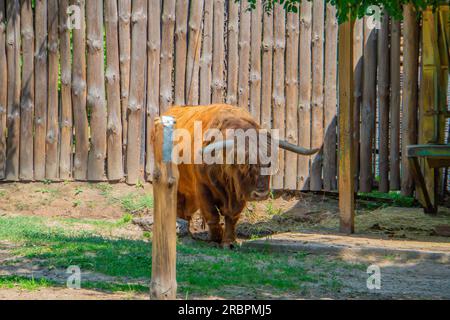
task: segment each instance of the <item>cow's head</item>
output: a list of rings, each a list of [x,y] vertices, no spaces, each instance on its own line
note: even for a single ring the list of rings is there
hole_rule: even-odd
[[[254,137],[247,137],[244,145],[236,139],[220,141],[208,145],[203,152],[223,152],[223,159],[230,159],[230,149],[234,159],[231,165],[228,160],[222,165],[216,166],[222,173],[222,180],[232,187],[240,197],[247,201],[262,201],[267,199],[270,195],[270,176],[268,173],[272,163],[267,163],[268,156],[267,151],[270,146],[270,140],[266,139],[258,141],[258,136]],[[260,160],[265,159],[265,161]]]

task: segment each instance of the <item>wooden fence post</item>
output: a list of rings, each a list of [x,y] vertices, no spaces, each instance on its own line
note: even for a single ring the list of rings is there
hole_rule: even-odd
[[[120,94],[120,68],[118,26],[118,7],[116,1],[105,1],[105,21],[107,45],[107,65],[105,79],[106,77],[106,85],[108,105],[107,140],[107,149],[108,155],[107,159],[108,177],[109,181],[116,181],[123,178],[123,170],[122,125],[121,118],[122,114]]]
[[[361,114],[360,145],[360,192],[372,192],[374,174],[373,169],[373,156],[375,131],[376,111],[376,94],[377,72],[377,30],[369,23],[367,18],[364,19],[364,50],[363,61],[364,65],[363,82],[363,92]]]
[[[68,15],[67,11],[70,4],[68,0],[60,1],[59,19],[60,53],[61,81],[61,114],[60,153],[59,172],[61,180],[68,180],[73,178],[73,165],[72,161],[73,157],[72,151],[73,147],[73,120],[72,97],[72,93],[71,89],[72,83],[72,67],[71,32],[67,24]]]
[[[321,191],[323,187],[322,171],[323,157],[324,129],[324,94],[323,96],[324,72],[323,68],[324,60],[324,26],[325,18],[324,9],[325,1],[313,1],[313,8],[312,41],[312,95],[311,99],[312,113],[312,136],[311,143],[313,148],[322,148],[322,150],[316,155],[312,157],[311,167],[310,186],[311,191]]]
[[[6,44],[5,32],[6,28],[6,5],[5,0],[0,0],[0,180],[5,178],[6,149],[6,123],[7,101],[7,67]]]
[[[340,228],[341,232],[349,234],[354,232],[355,198],[354,161],[353,150],[354,152],[353,129],[353,101],[354,103],[353,91],[353,22],[349,16],[349,20],[339,26],[339,39],[338,43],[339,47],[339,94],[340,98],[339,119],[339,138],[340,142],[339,155],[339,196],[340,218]]]
[[[412,145],[417,143],[417,122],[418,100],[418,72],[419,50],[419,29],[416,12],[413,4],[409,4],[404,6],[403,14],[404,18],[404,55],[404,71],[403,101],[402,126],[402,161],[401,190],[403,195],[412,196],[414,189],[414,183],[410,168],[409,161],[406,155],[406,149],[408,145]]]
[[[308,1],[304,1],[301,3],[300,14],[299,63],[301,62],[302,66],[299,78],[299,103],[298,114],[299,124],[298,141],[299,145],[309,148],[311,147],[311,86],[312,78],[311,74],[312,70],[312,52],[311,48],[312,30],[312,3]],[[297,172],[298,177],[297,186],[299,190],[305,191],[309,190],[310,184],[310,169],[311,157],[302,156],[298,157]]]
[[[20,161],[20,179],[24,181],[32,181],[34,176],[33,163],[33,126],[34,104],[34,85],[34,28],[32,2],[31,0],[22,1],[21,12],[22,55],[23,57],[22,74],[21,112],[21,121]]]
[[[7,40],[8,80],[8,101],[7,124],[8,129],[7,142],[6,173],[6,180],[11,181],[18,181],[19,177],[19,153],[20,131],[20,98],[21,91],[20,40],[20,4],[19,0],[12,0],[7,2],[7,11],[8,17],[6,33]]]
[[[390,66],[389,41],[389,17],[385,11],[382,19],[378,37],[378,94],[379,116],[379,172],[380,178],[379,191],[385,193],[389,192],[389,117],[390,79],[390,74],[389,70]]]
[[[152,251],[152,278],[150,291],[151,299],[158,300],[172,300],[176,299],[177,288],[176,275],[176,227],[177,205],[177,197],[178,181],[179,175],[177,166],[171,161],[173,142],[173,129],[176,121],[171,117],[163,117],[155,119],[155,125],[153,141],[155,160],[155,171],[153,176],[154,198],[155,202]]]
[[[401,28],[400,21],[396,21],[393,17],[391,20],[391,28],[390,77],[391,94],[390,99],[390,116],[391,120],[390,145],[390,190],[400,190],[400,106],[401,98],[400,75],[400,60],[401,54],[400,50],[401,32]]]
[[[127,149],[127,184],[136,184],[140,176],[140,166],[141,144],[142,139],[141,132],[142,125],[141,118],[144,106],[145,96],[145,68],[147,49],[146,51],[147,33],[147,1],[143,0],[133,0],[132,17],[132,53],[131,66],[130,89],[128,111],[128,141],[133,142],[128,144]]]

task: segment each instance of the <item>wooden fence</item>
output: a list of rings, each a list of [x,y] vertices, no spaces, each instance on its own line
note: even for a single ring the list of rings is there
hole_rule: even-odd
[[[154,164],[149,134],[154,117],[173,105],[191,105],[217,103],[227,103],[246,108],[267,128],[279,128],[281,137],[304,147],[322,147],[321,153],[310,158],[283,152],[280,156],[280,170],[273,180],[274,189],[333,190],[337,189],[337,24],[334,8],[323,1],[302,2],[299,14],[287,13],[277,4],[272,15],[265,14],[260,4],[251,12],[247,10],[247,2],[237,3],[233,0],[107,0],[101,1],[67,0],[0,0],[0,178],[9,181],[75,180],[84,181],[117,181],[125,179],[131,185],[143,179],[150,179]],[[354,133],[357,155],[359,190],[369,193],[375,185],[383,192],[410,188],[412,183],[407,171],[400,175],[401,154],[406,144],[417,138],[414,126],[401,127],[401,122],[417,120],[417,81],[401,86],[402,73],[418,73],[417,53],[408,53],[403,60],[401,40],[418,42],[418,34],[402,35],[401,23],[385,19],[377,30],[366,20],[356,21],[354,56],[356,129]],[[68,8],[80,7],[80,28],[71,30],[68,26]],[[407,99],[402,100],[402,90],[408,90]],[[409,107],[402,112],[401,105]]]

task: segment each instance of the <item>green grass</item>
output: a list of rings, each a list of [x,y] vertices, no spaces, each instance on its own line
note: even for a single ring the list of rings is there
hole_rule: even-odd
[[[130,193],[126,195],[117,199],[119,202],[122,208],[125,212],[133,214],[147,210],[152,209],[154,204],[152,195],[141,195],[134,193]]]
[[[30,291],[38,290],[39,289],[51,287],[56,285],[56,283],[50,281],[43,278],[38,279],[22,277],[18,276],[0,276],[0,289],[18,289]]]
[[[65,270],[68,266],[77,265],[84,271],[89,271],[128,280],[112,284],[82,283],[82,287],[113,291],[147,291],[148,287],[131,284],[143,279],[148,283],[151,272],[151,243],[144,237],[140,240],[133,240],[122,238],[109,238],[100,236],[90,231],[84,231],[80,228],[69,228],[74,224],[92,224],[113,229],[121,227],[119,223],[89,220],[59,219],[57,224],[51,224],[49,219],[34,217],[0,217],[0,241],[7,241],[21,244],[12,251],[14,255],[33,260],[42,268],[55,268]],[[216,248],[204,243],[193,242],[188,244],[178,242],[177,275],[180,294],[192,296],[217,295],[236,297],[236,290],[243,292],[252,292],[256,290],[281,295],[290,292],[299,292],[308,286],[321,286],[332,291],[337,290],[343,285],[338,279],[329,280],[329,273],[337,267],[336,263],[325,258],[319,260],[304,254],[278,254],[266,252],[242,250],[228,251]],[[353,269],[351,265],[345,264],[347,268]],[[358,271],[358,265],[353,268]]]
[[[372,200],[371,206],[377,208],[386,206],[407,207],[409,208],[418,206],[415,200],[413,197],[404,196],[398,191],[392,191],[388,193],[384,193],[377,191],[373,191],[370,193],[358,193],[358,196]],[[391,203],[382,202],[385,200],[389,201]],[[379,202],[377,202],[377,199],[382,200]]]

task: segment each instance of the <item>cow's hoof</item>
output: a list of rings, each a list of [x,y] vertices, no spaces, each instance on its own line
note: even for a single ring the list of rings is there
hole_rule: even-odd
[[[221,248],[228,250],[231,250],[236,249],[237,245],[237,243],[235,242],[222,242],[221,244]]]

